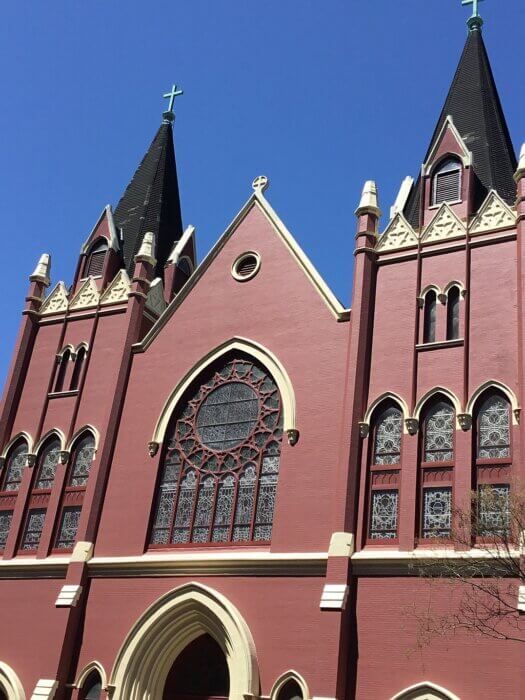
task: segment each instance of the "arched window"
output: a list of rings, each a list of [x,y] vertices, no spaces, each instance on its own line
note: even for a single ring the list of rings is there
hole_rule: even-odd
[[[67,471],[64,490],[62,498],[57,530],[54,543],[54,549],[63,551],[73,549],[76,539],[84,497],[91,468],[95,453],[95,440],[92,434],[88,432],[78,439],[75,444],[69,466]]]
[[[396,539],[398,535],[397,531],[399,491],[399,468],[401,452],[402,422],[402,412],[396,405],[388,405],[378,414],[374,423],[373,434],[373,451],[369,477],[369,540]]]
[[[436,336],[436,326],[437,298],[435,290],[429,290],[425,296],[424,303],[424,318],[423,341],[425,343],[435,342]]]
[[[90,250],[85,264],[83,278],[90,276],[96,277],[102,275],[106,255],[108,248],[108,244],[105,239],[101,239],[96,242]]]
[[[277,700],[304,700],[303,692],[299,684],[295,679],[292,678],[286,681],[279,691],[277,696]]]
[[[53,486],[60,455],[60,440],[53,436],[47,441],[39,452],[24,526],[20,549],[24,551],[37,550],[39,545],[51,492]]]
[[[86,348],[82,344],[79,348],[76,353],[75,361],[70,386],[70,390],[78,390],[80,382],[82,376],[82,372],[86,357],[87,352]]]
[[[27,459],[28,448],[25,440],[21,440],[14,445],[10,450],[8,454],[3,468],[0,473],[0,551],[4,550],[10,528],[16,500],[16,495],[20,487],[23,472]]]
[[[512,460],[511,449],[511,408],[508,399],[501,393],[493,391],[486,394],[480,401],[476,417],[476,454],[475,477],[477,488],[477,535],[483,537],[503,537],[508,533],[510,522],[509,501]]]
[[[163,695],[163,700],[199,698],[203,700],[211,699],[228,698],[230,693],[230,683],[228,666],[224,652],[216,641],[208,634],[203,634],[190,643],[178,656],[168,674],[165,684]]]
[[[438,205],[444,202],[457,202],[461,200],[461,181],[462,165],[456,158],[448,158],[440,164],[433,177],[432,192],[432,205]]]
[[[275,382],[265,369],[252,360],[236,357],[229,360],[224,359],[204,376],[200,385],[193,387],[177,408],[167,432],[150,539],[152,545],[169,545],[187,543],[270,541],[271,537],[276,489],[278,480],[282,436],[281,417],[281,398]]]
[[[54,392],[62,392],[64,389],[64,385],[67,371],[69,366],[69,362],[71,358],[71,352],[69,348],[67,348],[57,357],[58,365],[54,388]]]
[[[94,669],[89,675],[82,687],[79,694],[79,700],[99,700],[102,696],[102,681],[99,673]]]
[[[447,340],[452,340],[460,338],[460,292],[458,286],[454,286],[449,289],[447,300]]]
[[[424,539],[443,538],[449,537],[451,532],[452,506],[452,491],[454,460],[455,413],[453,407],[446,401],[440,400],[431,405],[425,415],[423,429],[423,444],[420,474],[421,520],[421,535]]]
[[[179,259],[177,263],[177,268],[182,272],[186,279],[190,277],[193,271],[192,265],[190,261],[187,257],[184,257]]]

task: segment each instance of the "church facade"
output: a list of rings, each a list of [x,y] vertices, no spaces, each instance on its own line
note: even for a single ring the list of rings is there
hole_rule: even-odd
[[[343,308],[266,199],[267,178],[255,178],[249,198],[204,261],[196,262],[194,227],[182,225],[170,108],[115,211],[107,205],[82,247],[72,285],[50,284],[50,258],[43,254],[31,278],[0,414],[0,700],[88,699],[144,700],[213,698],[291,700],[437,700],[524,697],[523,644],[459,631],[416,650],[417,622],[406,610],[429,603],[429,583],[413,565],[444,556],[478,556],[452,539],[453,510],[481,487],[496,495],[502,513],[474,513],[472,517],[504,519],[511,492],[523,477],[525,364],[525,151],[516,159],[482,36],[481,21],[471,21],[463,54],[417,179],[405,178],[389,217],[381,215],[375,182],[366,182],[358,207],[352,309]],[[437,588],[431,601],[439,613],[455,605],[448,588]],[[516,580],[516,625],[525,594]]]

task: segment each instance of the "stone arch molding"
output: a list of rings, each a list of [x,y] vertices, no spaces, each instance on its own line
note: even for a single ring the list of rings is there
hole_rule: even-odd
[[[406,401],[399,395],[393,392],[385,392],[378,396],[369,406],[364,417],[363,423],[369,428],[374,414],[379,407],[385,402],[389,401],[397,405],[403,413],[403,420],[404,432],[407,432],[405,425],[405,421],[410,417],[410,412]]]
[[[26,696],[22,685],[16,673],[11,667],[0,661],[0,690],[2,690],[7,697],[7,700],[25,700]]]
[[[237,337],[225,342],[217,347],[204,357],[186,373],[173,390],[164,405],[154,430],[152,443],[162,444],[169,421],[176,406],[191,383],[210,365],[222,356],[234,350],[242,352],[256,359],[269,371],[277,385],[281,396],[283,416],[283,430],[286,432],[295,430],[295,397],[291,381],[284,367],[273,353],[263,346],[251,340]]]
[[[458,417],[462,412],[462,408],[461,403],[456,395],[451,391],[443,387],[435,387],[422,396],[418,401],[414,410],[414,417],[420,423],[421,414],[423,410],[433,399],[441,397],[449,400],[452,404],[454,408],[456,417],[456,428],[460,428]]]
[[[390,700],[461,700],[458,696],[431,682],[424,682],[410,687],[393,696]]]
[[[310,698],[310,694],[307,683],[299,673],[293,670],[289,670],[278,677],[273,686],[270,695],[270,700],[278,700],[281,689],[285,686],[288,681],[292,680],[296,681],[302,692],[302,696],[304,700],[308,700]]]
[[[210,588],[194,582],[180,586],[164,595],[149,607],[132,628],[118,654],[108,686],[114,689],[113,700],[156,700],[161,697],[168,673],[174,661],[187,645],[202,634],[211,634],[223,651],[227,661],[230,678],[230,700],[244,700],[245,696],[259,695],[259,675],[254,642],[248,627],[238,610],[224,596]]]
[[[81,671],[78,675],[74,685],[74,687],[78,689],[82,688],[88,679],[91,674],[95,671],[99,674],[100,680],[101,678],[102,689],[107,689],[107,679],[105,671],[102,665],[99,661],[95,660],[87,664]]]
[[[473,416],[475,404],[482,395],[490,389],[494,389],[498,390],[507,397],[510,403],[512,411],[512,421],[515,426],[519,423],[520,408],[517,397],[513,390],[505,384],[496,380],[489,380],[478,387],[475,392],[471,396],[467,405],[467,413]]]

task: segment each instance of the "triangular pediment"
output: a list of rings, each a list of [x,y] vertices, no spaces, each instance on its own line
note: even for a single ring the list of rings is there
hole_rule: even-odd
[[[163,312],[167,305],[164,297],[163,282],[161,278],[155,278],[150,286],[145,305],[149,310],[160,316]]]
[[[39,312],[43,315],[66,312],[68,305],[68,292],[63,281],[62,281],[57,284],[53,290],[44,301]]]
[[[455,214],[447,203],[443,203],[434,218],[426,228],[423,233],[421,239],[421,244],[427,244],[461,237],[466,235],[466,229],[463,223]]]
[[[108,241],[108,247],[116,251],[118,251],[120,247],[119,241],[113,217],[112,209],[110,205],[106,205],[93,229],[88,237],[81,250],[82,253],[87,253],[90,247],[97,239],[104,238]]]
[[[506,228],[510,228],[516,226],[516,214],[512,210],[493,189],[488,195],[486,199],[472,223],[469,230],[470,234],[474,235]]]
[[[414,230],[404,216],[400,213],[397,213],[384,232],[380,237],[376,247],[377,252],[387,252],[418,245],[418,237]]]
[[[99,293],[95,282],[92,277],[88,277],[82,285],[77,293],[71,301],[69,308],[71,310],[75,310],[97,306],[99,299]]]
[[[100,304],[103,305],[113,304],[123,302],[127,302],[130,289],[130,280],[128,274],[124,269],[121,269],[103,293],[100,300]]]

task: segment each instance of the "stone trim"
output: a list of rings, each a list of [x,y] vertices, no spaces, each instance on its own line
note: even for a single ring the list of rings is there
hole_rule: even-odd
[[[348,599],[349,587],[345,584],[325,584],[322,593],[320,603],[320,609],[344,610]]]
[[[51,700],[54,696],[58,687],[58,681],[53,679],[40,679],[37,683],[31,697],[31,700],[42,700],[46,699]]]
[[[55,607],[75,607],[79,599],[82,592],[82,586],[78,585],[64,585],[61,589],[57,598],[55,602]]]

